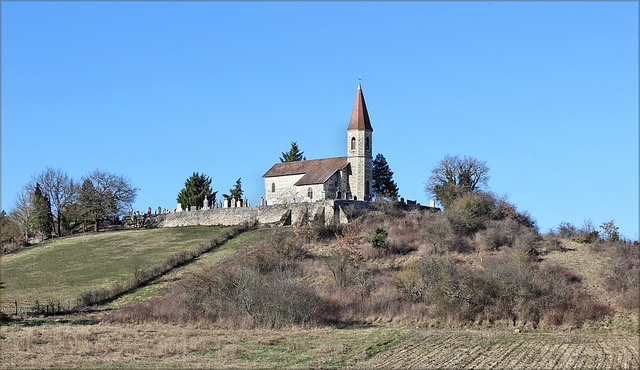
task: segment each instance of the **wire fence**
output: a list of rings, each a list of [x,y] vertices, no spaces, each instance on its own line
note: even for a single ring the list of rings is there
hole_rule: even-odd
[[[28,302],[15,300],[2,303],[2,313],[7,315],[24,316],[49,316],[79,313],[83,308],[81,300],[77,299],[60,301],[56,299],[48,299],[46,300],[37,300]]]

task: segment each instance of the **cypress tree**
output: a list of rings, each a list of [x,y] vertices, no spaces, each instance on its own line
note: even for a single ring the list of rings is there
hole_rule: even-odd
[[[85,178],[81,186],[78,198],[79,205],[81,216],[84,222],[84,230],[86,231],[87,220],[95,221],[95,231],[99,232],[99,219],[103,213],[104,208],[97,190],[90,179]]]
[[[298,147],[297,142],[292,142],[290,151],[286,152],[282,152],[282,157],[280,157],[281,163],[288,162],[307,160],[306,159],[303,155],[304,152],[300,151]]]
[[[242,198],[243,192],[242,188],[241,187],[241,178],[239,178],[236,182],[235,186],[229,190],[230,194],[228,195],[223,193],[223,197],[228,200],[229,199],[239,200]]]
[[[34,213],[33,222],[34,229],[42,234],[45,239],[51,237],[53,230],[53,215],[51,211],[51,206],[49,198],[46,194],[42,192],[39,182],[36,184],[33,194]]]
[[[377,154],[377,155],[373,162],[372,175],[372,190],[377,196],[398,198],[398,187],[392,178],[393,174],[388,165],[386,160],[382,154]]]
[[[216,202],[215,201],[217,191],[212,191],[211,184],[211,179],[203,173],[201,176],[197,171],[185,181],[185,187],[178,193],[177,202],[181,204],[183,208],[188,209],[192,206],[202,207],[206,195],[208,201],[208,206]]]

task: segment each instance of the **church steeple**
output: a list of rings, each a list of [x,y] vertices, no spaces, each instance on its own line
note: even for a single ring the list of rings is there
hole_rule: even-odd
[[[364,130],[373,131],[370,122],[364,98],[362,91],[360,82],[359,82],[355,101],[349,125],[347,130]]]
[[[347,199],[371,200],[372,196],[371,186],[372,182],[372,129],[361,86],[359,82],[353,109],[347,132],[347,159],[350,165],[350,172],[348,180],[348,184]]]

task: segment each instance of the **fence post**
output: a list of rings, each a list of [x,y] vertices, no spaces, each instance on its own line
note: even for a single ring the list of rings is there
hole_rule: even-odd
[[[17,300],[14,301],[15,305],[15,314],[17,317],[18,313],[18,305]]]

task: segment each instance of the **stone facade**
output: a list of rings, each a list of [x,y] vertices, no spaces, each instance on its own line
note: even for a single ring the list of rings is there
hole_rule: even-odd
[[[372,166],[372,132],[365,130],[347,130],[348,144],[348,162],[350,163],[351,173],[349,179],[349,183],[351,199],[363,200],[367,201],[371,200]]]
[[[266,205],[307,202],[339,199],[337,195],[342,194],[341,190],[342,186],[342,171],[337,171],[322,183],[298,186],[294,185],[301,179],[303,175],[294,175],[273,177],[265,178],[265,197]]]

